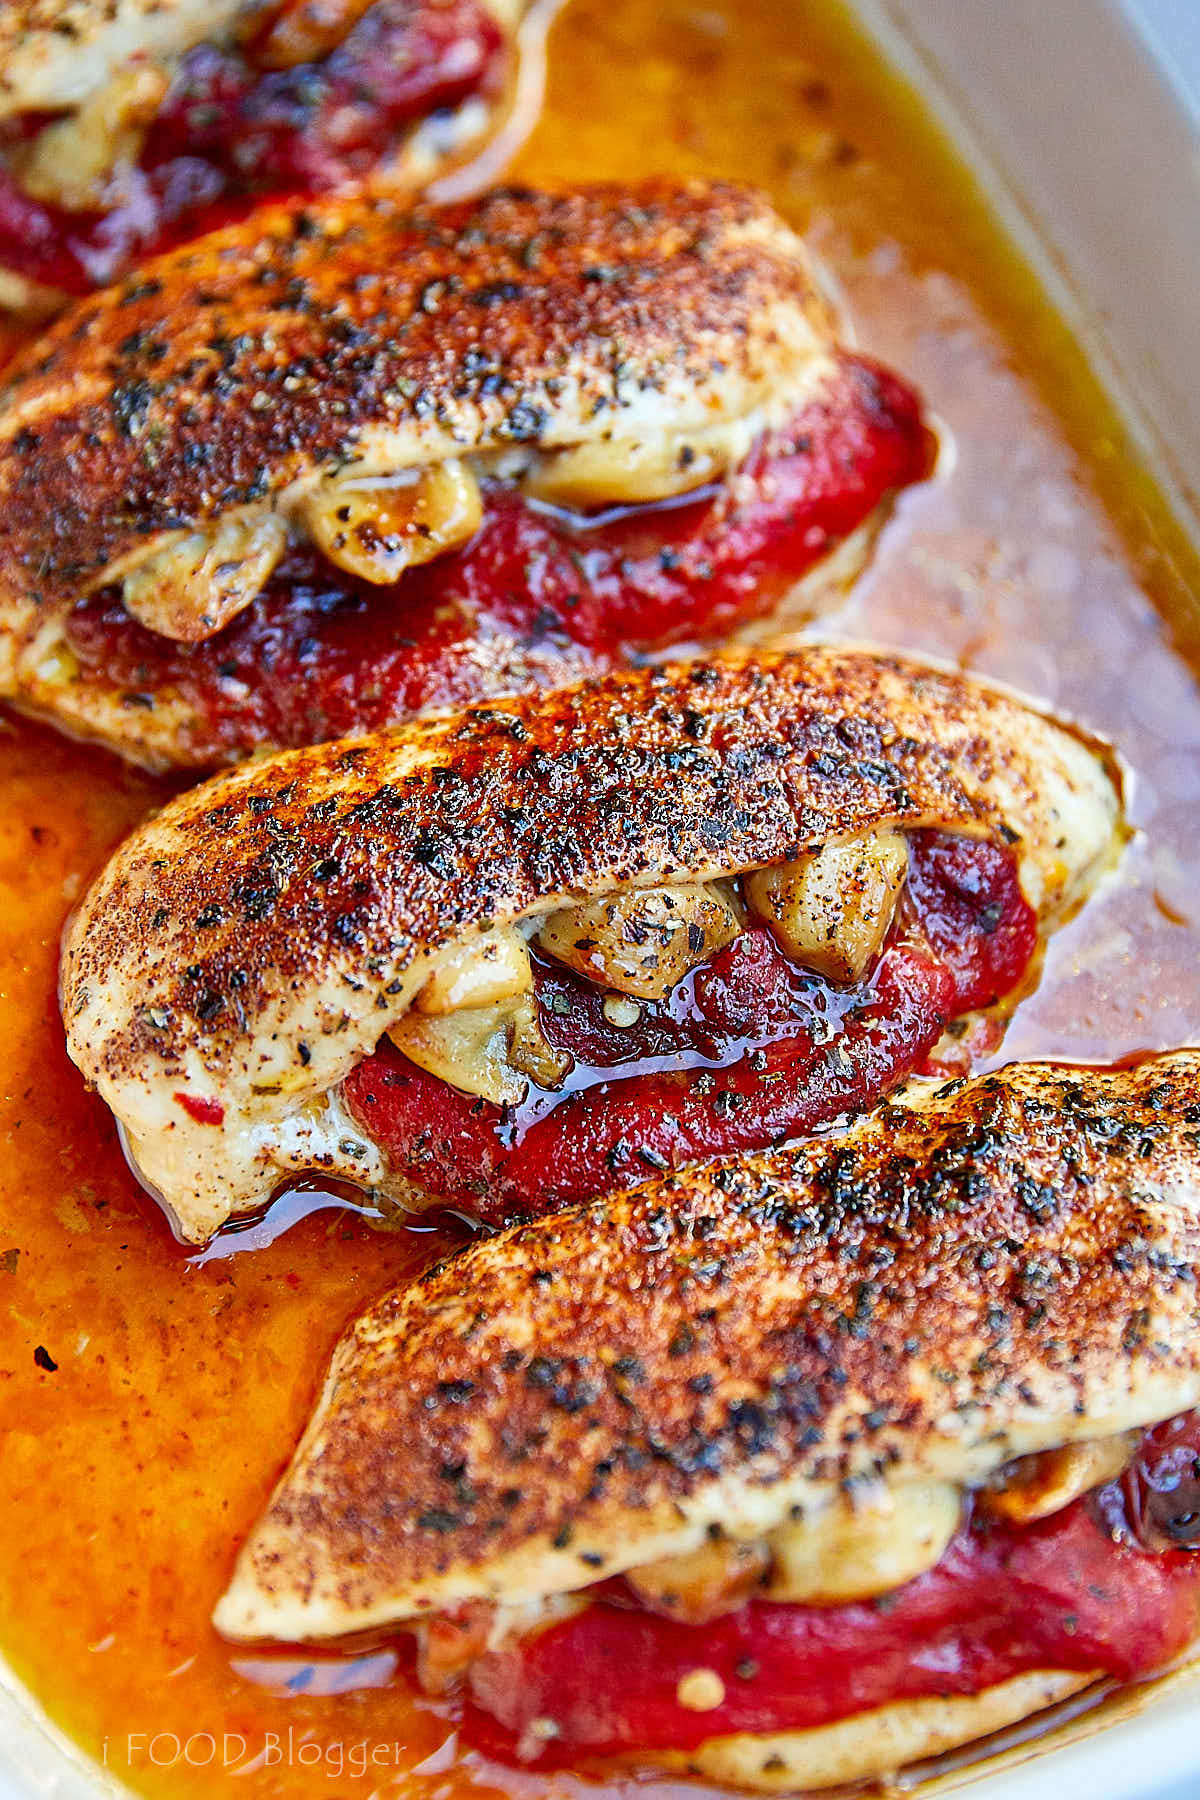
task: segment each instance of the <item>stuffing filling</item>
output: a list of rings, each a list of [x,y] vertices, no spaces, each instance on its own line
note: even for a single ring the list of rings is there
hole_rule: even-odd
[[[1037,917],[1022,893],[1013,849],[939,832],[883,829],[825,843],[800,860],[731,880],[626,890],[490,933],[445,958],[376,1052],[353,1070],[340,1091],[343,1108],[415,1194],[495,1220],[545,1212],[692,1162],[780,1143],[875,1101],[913,1072],[961,1071],[972,1046],[953,1035],[965,1015],[996,1007],[1025,979],[1038,941]],[[1000,1030],[994,1016],[982,1023],[980,1040]]]
[[[229,516],[203,532],[179,532],[115,564],[74,608],[40,677],[52,684],[116,689],[126,707],[145,710],[181,699],[196,717],[196,739],[210,757],[382,728],[421,710],[568,679],[671,644],[716,636],[771,611],[787,588],[868,522],[888,495],[927,473],[931,446],[916,397],[890,374],[857,357],[838,356],[817,395],[781,421],[744,420],[662,445],[623,440],[547,453],[525,448],[418,469],[353,466],[266,507]]]
[[[473,97],[497,99],[505,78],[506,48],[500,24],[483,0],[345,0],[318,10],[298,0],[246,8],[248,23],[234,42],[198,44],[171,65],[148,58],[131,61],[71,112],[19,114],[0,125],[0,264],[32,283],[76,295],[116,281],[137,261],[241,216],[260,200],[314,196],[363,179],[400,146],[416,121],[459,107]]]
[[[1052,1668],[1132,1680],[1164,1668],[1194,1638],[1200,1607],[1200,1450],[1200,1414],[1190,1412],[1153,1428],[1019,1459],[972,1493],[940,1486],[859,1489],[752,1542],[734,1542],[716,1530],[702,1550],[610,1579],[546,1608],[535,1620],[481,1605],[418,1627],[418,1673],[429,1691],[463,1690],[471,1742],[509,1760],[548,1763],[693,1750],[713,1738],[806,1730],[908,1698],[978,1694],[1023,1672]]]

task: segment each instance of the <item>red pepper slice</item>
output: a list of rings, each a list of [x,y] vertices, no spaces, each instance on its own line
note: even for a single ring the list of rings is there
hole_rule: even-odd
[[[886,952],[864,1004],[830,1044],[818,1044],[812,1030],[794,1025],[791,1035],[715,1070],[687,1057],[692,1066],[598,1080],[538,1112],[545,1095],[534,1098],[530,1123],[457,1090],[415,1066],[388,1042],[350,1073],[342,1093],[357,1123],[415,1183],[487,1220],[540,1213],[647,1179],[660,1171],[801,1136],[843,1112],[864,1107],[901,1080],[934,1045],[943,1027],[951,984],[944,970],[906,946]]]
[[[1016,858],[1002,847],[934,831],[911,833],[905,907],[927,945],[955,977],[955,1012],[988,1007],[1010,992],[1027,968],[1036,947],[1037,925],[1032,909],[1022,901]]]
[[[605,1601],[537,1636],[483,1656],[470,1670],[468,1728],[471,1741],[511,1761],[518,1754],[553,1763],[661,1748],[684,1749],[732,1732],[766,1733],[820,1726],[905,1698],[974,1694],[1032,1668],[1099,1670],[1126,1681],[1161,1670],[1187,1646],[1200,1624],[1200,1557],[1180,1549],[1151,1552],[1124,1534],[1114,1538],[1101,1522],[1131,1483],[1143,1489],[1172,1480],[1169,1457],[1185,1455],[1190,1472],[1200,1454],[1200,1417],[1193,1412],[1148,1436],[1137,1471],[1033,1525],[989,1524],[979,1517],[963,1526],[937,1567],[877,1602],[821,1607],[753,1602],[711,1623],[695,1627]],[[724,1685],[725,1699],[708,1713],[690,1712],[677,1703],[679,1679],[697,1668],[713,1669]],[[1196,1507],[1200,1486],[1189,1472],[1189,1488],[1176,1498],[1176,1512],[1200,1525]],[[558,1734],[548,1742],[527,1732],[532,1721],[553,1718]]]
[[[643,1005],[637,1025],[622,1029],[607,1022],[599,990],[560,967],[537,965],[536,988],[544,1031],[554,1045],[572,1055],[576,1069],[562,1093],[533,1092],[521,1107],[507,1110],[465,1094],[417,1067],[387,1040],[346,1078],[342,1096],[359,1126],[418,1187],[489,1220],[540,1213],[646,1179],[655,1172],[801,1137],[845,1112],[868,1107],[924,1062],[949,1018],[1020,981],[1036,943],[1036,917],[1021,893],[1012,853],[994,845],[925,831],[914,835],[909,858],[917,879],[907,904],[909,937],[892,938],[867,983],[841,990],[790,963],[764,928],[747,931],[680,984],[664,1002]],[[937,946],[918,940],[927,927]]]

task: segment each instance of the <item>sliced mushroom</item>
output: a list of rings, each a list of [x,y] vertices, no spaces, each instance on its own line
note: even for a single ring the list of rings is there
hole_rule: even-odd
[[[771,1562],[771,1553],[765,1541],[740,1542],[724,1537],[714,1538],[690,1554],[666,1558],[630,1572],[626,1580],[636,1595],[655,1610],[697,1625],[734,1609],[760,1587]]]
[[[978,1503],[986,1512],[1024,1525],[1059,1511],[1081,1495],[1121,1474],[1136,1452],[1142,1433],[1134,1431],[1104,1438],[1088,1440],[1021,1458],[1005,1466],[979,1495]]]
[[[485,933],[467,945],[443,954],[424,986],[418,992],[414,1004],[418,1012],[435,1017],[466,1008],[480,1008],[528,992],[532,985],[532,970],[526,940],[517,929],[510,927]]]
[[[629,891],[551,914],[537,933],[537,943],[549,954],[581,974],[616,992],[647,1000],[662,998],[690,969],[703,962],[738,935],[742,925],[730,900],[715,885],[683,885]]]
[[[575,509],[589,509],[626,504],[643,504],[682,495],[721,477],[745,457],[752,437],[743,420],[656,442],[610,439],[558,450],[537,457],[528,468],[521,485],[526,493],[551,505]]]
[[[812,1515],[773,1531],[768,1538],[773,1563],[763,1591],[772,1600],[821,1605],[842,1604],[887,1593],[937,1565],[958,1528],[962,1510],[960,1489],[947,1483],[916,1483],[890,1488],[881,1484],[854,1498],[846,1497]]]
[[[336,565],[374,585],[391,585],[409,568],[426,563],[472,538],[482,519],[482,500],[478,481],[467,465],[452,459],[427,469],[409,469],[390,474],[345,473],[327,479],[303,499],[300,509],[304,524],[321,551]]]
[[[287,546],[287,526],[277,513],[265,512],[226,516],[207,531],[189,533],[162,547],[124,576],[123,601],[126,610],[148,629],[178,642],[200,642],[212,636],[253,601],[267,581]]]
[[[743,880],[748,907],[764,921],[787,956],[835,982],[852,982],[861,979],[887,935],[907,873],[907,845],[903,834],[887,828],[829,842],[800,860],[753,872]]]
[[[167,71],[151,60],[137,60],[118,70],[106,84],[87,97],[75,111],[47,125],[12,160],[21,186],[32,198],[75,212],[112,204],[107,189],[114,168],[136,163],[147,127],[157,111],[168,86]]]
[[[488,1006],[460,1010],[439,1016],[427,1016],[412,1010],[390,1028],[389,1037],[412,1062],[460,1091],[475,1094],[498,1105],[519,1103],[527,1091],[527,1080],[512,1067],[508,1055],[513,1002],[504,1001]]]
[[[389,1037],[412,1062],[460,1091],[478,1096],[498,1105],[517,1105],[526,1097],[530,1079],[542,1087],[556,1087],[570,1070],[570,1059],[552,1048],[542,1034],[532,996],[522,995],[489,1005],[467,1008],[434,1016],[412,1010],[390,1028]]]
[[[573,1067],[573,1061],[569,1055],[550,1044],[542,1029],[537,1009],[531,997],[526,997],[513,1006],[509,1046],[509,1060],[513,1067],[530,1078],[536,1085],[545,1090],[553,1090],[559,1088]]]

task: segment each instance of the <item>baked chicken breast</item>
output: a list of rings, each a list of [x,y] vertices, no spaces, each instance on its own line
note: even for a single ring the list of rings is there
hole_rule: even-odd
[[[1079,904],[1121,843],[1120,788],[1101,750],[1001,691],[919,662],[859,649],[802,647],[744,652],[610,675],[574,688],[254,762],[178,797],[125,842],[85,898],[65,937],[60,986],[69,1053],[121,1122],[131,1156],[189,1242],[264,1204],[290,1171],[322,1170],[419,1205],[441,1200],[491,1220],[531,1214],[721,1153],[770,1146],[873,1102],[916,1068],[965,1068],[1033,977],[1043,936]]]
[[[988,1733],[1102,1678],[1127,1679],[1165,1666],[1195,1636],[1200,1610],[1200,1405],[1198,1053],[1189,1051],[1112,1072],[1020,1064],[966,1083],[918,1083],[840,1136],[675,1177],[478,1241],[374,1305],[344,1337],[303,1441],[242,1551],[214,1618],[228,1637],[315,1641],[393,1625],[417,1630],[425,1686],[462,1689],[467,1741],[513,1761],[584,1768],[615,1760],[773,1792],[868,1778]]]
[[[29,0],[0,7],[0,306],[33,315],[56,311],[72,297],[120,280],[154,253],[228,223],[267,200],[361,191],[410,194],[451,162],[471,155],[510,112],[518,87],[518,31],[525,0],[168,0]]]
[[[653,183],[559,195],[501,191],[472,204],[406,213],[377,202],[270,213],[171,256],[69,314],[22,356],[0,398],[0,694],[149,766],[207,766],[263,747],[301,745],[393,724],[422,710],[558,683],[677,641],[714,638],[767,613],[797,582],[841,579],[863,553],[892,493],[926,472],[930,444],[916,397],[890,374],[840,348],[801,242],[757,195],[727,185]],[[802,588],[793,611],[817,604]]]

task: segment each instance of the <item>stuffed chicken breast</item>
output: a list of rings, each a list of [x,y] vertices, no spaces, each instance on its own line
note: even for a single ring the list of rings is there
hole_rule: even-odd
[[[421,710],[552,684],[677,641],[712,638],[767,612],[808,572],[826,581],[862,552],[890,494],[926,471],[929,441],[915,396],[887,372],[841,349],[800,242],[761,199],[739,188],[661,183],[556,196],[510,191],[454,208],[410,213],[364,202],[254,220],[165,260],[65,317],[16,365],[0,403],[0,694],[148,765],[209,765],[264,746],[300,745],[391,725]]]
[[[1083,899],[1120,844],[1120,797],[1109,762],[1091,745],[1005,694],[926,665],[845,647],[747,652],[607,676],[579,687],[256,762],[179,797],[124,843],[85,899],[64,941],[62,1002],[70,1053],[124,1127],[130,1154],[189,1241],[264,1203],[289,1172],[320,1169],[421,1204],[443,1201],[491,1220],[535,1213],[725,1152],[768,1147],[875,1101],[915,1068],[964,1066],[1033,977],[1041,938]]]
[[[371,1308],[341,1342],[316,1412],[215,1613],[219,1629],[237,1639],[323,1640],[395,1624],[418,1632],[420,1677],[431,1691],[462,1690],[466,1739],[506,1759],[548,1766],[665,1768],[755,1790],[792,1791],[892,1773],[904,1763],[977,1738],[1104,1678],[1130,1679],[1164,1667],[1194,1638],[1200,1617],[1200,1343],[1195,1292],[1200,1253],[1199,1056],[1191,1051],[1111,1073],[1022,1064],[965,1084],[919,1083],[842,1136],[673,1178],[477,1242]]]
[[[412,192],[452,158],[465,155],[495,129],[515,90],[518,28],[525,0],[142,0],[29,0],[0,7],[0,304],[31,313],[57,310],[68,298],[117,281],[152,254],[241,216],[263,201],[349,191]]]

